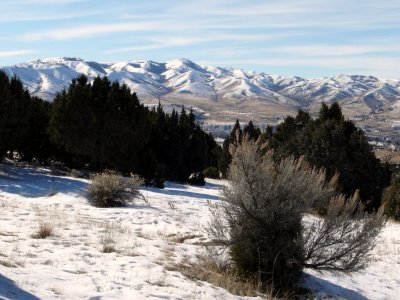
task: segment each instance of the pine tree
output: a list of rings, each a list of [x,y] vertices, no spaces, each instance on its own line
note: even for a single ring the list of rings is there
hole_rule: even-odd
[[[229,165],[230,165],[232,158],[229,150],[230,146],[236,143],[236,141],[241,140],[243,133],[238,119],[237,119],[231,132],[230,133],[225,139],[223,143],[221,155],[219,159],[218,166],[223,178],[226,178],[228,174]]]
[[[243,131],[243,135],[252,140],[257,140],[261,135],[261,131],[260,129],[255,127],[252,121],[250,120],[248,124],[244,127]]]
[[[203,132],[195,123],[195,116],[191,110],[188,114],[183,106],[180,115],[174,109],[171,114],[167,114],[163,111],[160,102],[157,108],[149,109],[141,105],[135,93],[131,92],[127,86],[116,82],[112,83],[106,78],[96,78],[90,84],[85,76],[81,76],[72,82],[68,90],[61,93],[56,97],[51,111],[50,126],[49,130],[51,139],[57,146],[65,150],[71,157],[69,164],[82,167],[87,166],[94,170],[112,169],[126,174],[130,172],[138,173],[144,176],[147,183],[162,182],[164,178],[181,181],[186,181],[191,172],[203,169],[211,164],[216,165],[216,158],[219,153],[218,148],[213,138]]]
[[[29,136],[29,128],[31,117],[31,99],[27,90],[25,90],[20,80],[14,76],[10,80],[8,77],[3,71],[0,71],[0,157],[3,157],[7,151],[21,151],[23,144]]]
[[[269,145],[274,151],[274,159],[278,161],[290,155],[297,157],[304,156],[313,166],[326,169],[328,178],[332,178],[336,173],[340,173],[338,191],[350,196],[358,190],[363,201],[369,210],[379,208],[382,190],[388,184],[390,177],[390,171],[376,159],[369,144],[365,133],[356,127],[354,123],[345,119],[338,104],[334,103],[329,108],[326,104],[322,104],[318,117],[314,121],[307,112],[300,111],[296,117],[287,117],[282,124],[278,125],[275,133],[269,138]]]

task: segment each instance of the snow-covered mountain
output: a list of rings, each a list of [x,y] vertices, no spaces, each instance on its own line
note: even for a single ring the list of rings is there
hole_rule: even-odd
[[[306,79],[298,77],[285,77],[231,68],[201,66],[187,59],[177,59],[164,63],[149,61],[140,61],[109,63],[88,62],[78,58],[57,58],[41,59],[2,68],[9,76],[17,75],[29,90],[33,94],[50,101],[75,78],[83,73],[90,78],[97,76],[106,76],[112,81],[117,80],[128,85],[144,103],[154,104],[161,100],[164,105],[182,105],[191,106],[207,120],[224,124],[238,118],[244,121],[250,118],[262,123],[273,123],[279,121],[280,117],[296,112],[299,108],[314,111],[319,107],[321,102],[331,103],[335,101],[339,102],[348,116],[360,120],[373,119],[377,122],[398,119],[400,103],[400,80],[385,80],[370,76],[350,75],[342,75],[312,79]],[[372,127],[362,124],[366,128]]]

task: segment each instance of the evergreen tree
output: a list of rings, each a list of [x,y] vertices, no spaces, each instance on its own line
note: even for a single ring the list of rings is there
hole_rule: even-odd
[[[225,138],[224,142],[223,142],[221,155],[219,159],[218,166],[223,178],[226,178],[228,174],[229,165],[230,165],[232,158],[229,149],[232,144],[236,143],[237,140],[241,140],[243,133],[240,126],[239,120],[237,119],[233,128],[229,135]],[[238,139],[235,137],[238,136]]]
[[[40,115],[40,110],[39,106],[43,106],[42,101],[36,98],[32,99],[27,91],[23,86],[21,81],[15,76],[9,79],[6,73],[0,70],[0,157],[3,157],[7,151],[19,151],[23,156],[23,150],[27,150],[26,146],[29,140],[33,143],[39,143],[34,138],[40,138],[45,130],[46,120],[39,120],[44,114]],[[32,157],[32,150],[25,152],[31,152],[27,156]],[[37,116],[38,120],[34,120]]]
[[[89,163],[93,169],[99,168],[99,156],[101,152],[99,142],[99,127],[101,123],[100,115],[97,108],[104,103],[104,97],[92,97],[91,85],[89,84],[86,76],[83,75],[73,80],[67,91],[63,91],[57,95],[53,103],[49,128],[50,137],[51,141],[72,155],[72,165],[82,167]]]
[[[74,80],[68,89],[57,96],[52,107],[49,130],[51,139],[55,144],[65,150],[71,157],[69,164],[82,167],[87,165],[94,170],[112,169],[125,173],[134,172],[144,176],[147,183],[162,182],[164,178],[173,180],[186,181],[191,172],[200,171],[209,166],[217,166],[218,147],[213,138],[202,131],[195,123],[195,117],[191,110],[188,114],[183,106],[180,115],[174,109],[171,114],[166,114],[160,105],[156,108],[149,109],[140,104],[136,94],[132,93],[126,85],[121,85],[116,82],[112,83],[106,78],[95,78],[91,84],[84,75]]]
[[[243,135],[247,136],[250,140],[257,140],[261,135],[261,131],[260,129],[255,127],[252,121],[250,120],[248,124],[244,127],[243,131]]]
[[[400,221],[400,174],[396,173],[394,173],[392,177],[391,184],[385,190],[383,194],[382,200],[384,207],[384,213],[389,217],[397,221]]]
[[[27,135],[22,144],[20,150],[21,150],[22,158],[27,161],[31,161],[35,158],[42,164],[46,164],[48,159],[56,155],[58,150],[50,143],[48,132],[48,127],[50,115],[51,104],[36,97],[32,97],[30,103],[30,110],[31,112]]]
[[[227,174],[232,157],[231,158],[229,147],[230,149],[231,145],[237,146],[237,143],[242,141],[242,140],[245,135],[249,140],[257,141],[262,135],[260,129],[255,127],[253,121],[250,120],[246,126],[242,130],[240,126],[239,120],[236,120],[235,124],[232,130],[228,136],[224,140],[218,164],[220,170],[223,178],[227,177]]]
[[[280,160],[290,155],[297,157],[304,155],[308,162],[319,168],[325,168],[328,178],[332,178],[336,173],[340,174],[338,191],[342,192],[349,196],[359,190],[362,199],[369,209],[375,209],[379,207],[382,190],[388,184],[390,177],[390,172],[374,155],[364,132],[356,127],[354,123],[345,119],[338,104],[334,103],[329,108],[326,104],[322,104],[318,117],[314,120],[306,113],[300,110],[296,117],[287,117],[282,124],[278,125],[276,133],[269,139],[269,145],[274,151],[274,160]]]

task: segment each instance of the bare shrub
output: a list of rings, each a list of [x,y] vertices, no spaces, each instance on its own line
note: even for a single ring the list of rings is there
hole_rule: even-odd
[[[88,187],[88,199],[90,204],[97,207],[108,207],[125,206],[128,201],[133,201],[134,198],[141,198],[146,201],[143,195],[139,191],[139,187],[143,184],[143,180],[138,175],[133,175],[130,177],[123,177],[110,172],[103,172],[105,173],[96,174],[92,180],[92,183]]]
[[[48,223],[40,223],[38,231],[34,234],[32,236],[33,238],[40,239],[44,239],[48,237],[53,235],[54,228],[52,224]]]
[[[304,256],[302,264],[303,267],[319,270],[338,271],[346,273],[352,273],[366,268],[370,261],[370,252],[375,245],[376,239],[385,223],[383,216],[381,211],[374,215],[369,215],[363,211],[358,192],[350,199],[346,199],[342,194],[332,198],[329,203],[326,215],[321,218],[314,218],[309,225],[304,227],[303,234],[303,242]]]
[[[213,217],[209,229],[211,236],[227,246],[236,272],[242,278],[253,278],[267,286],[271,283],[277,290],[290,291],[304,267],[322,270],[352,272],[364,268],[368,262],[368,253],[374,245],[376,238],[384,224],[384,220],[381,214],[367,215],[361,211],[357,195],[347,201],[342,195],[335,196],[336,175],[330,182],[326,181],[325,172],[311,167],[303,158],[297,159],[289,157],[275,164],[270,153],[264,154],[262,144],[245,139],[236,147],[231,149],[232,159],[228,178],[231,182],[223,190],[222,204],[212,209]],[[304,217],[308,213],[316,210],[325,212],[322,217]]]

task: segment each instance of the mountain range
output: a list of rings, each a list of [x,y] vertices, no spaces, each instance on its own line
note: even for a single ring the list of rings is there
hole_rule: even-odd
[[[151,61],[140,61],[109,63],[90,62],[79,58],[58,58],[40,59],[0,68],[9,75],[19,77],[30,93],[51,102],[58,92],[67,87],[73,79],[83,74],[91,79],[97,76],[106,76],[112,81],[116,80],[129,86],[138,96],[141,101],[148,105],[155,105],[160,101],[166,109],[183,105],[192,107],[206,129],[215,132],[228,130],[236,118],[245,123],[251,119],[261,126],[280,122],[285,115],[295,114],[297,110],[304,109],[313,113],[317,112],[322,102],[328,103],[337,102],[341,105],[346,117],[352,119],[371,136],[397,139],[400,133],[400,79],[383,79],[371,76],[353,75],[340,75],[311,79],[296,77],[288,77],[225,67],[201,66],[187,59],[177,59],[163,63]]]

